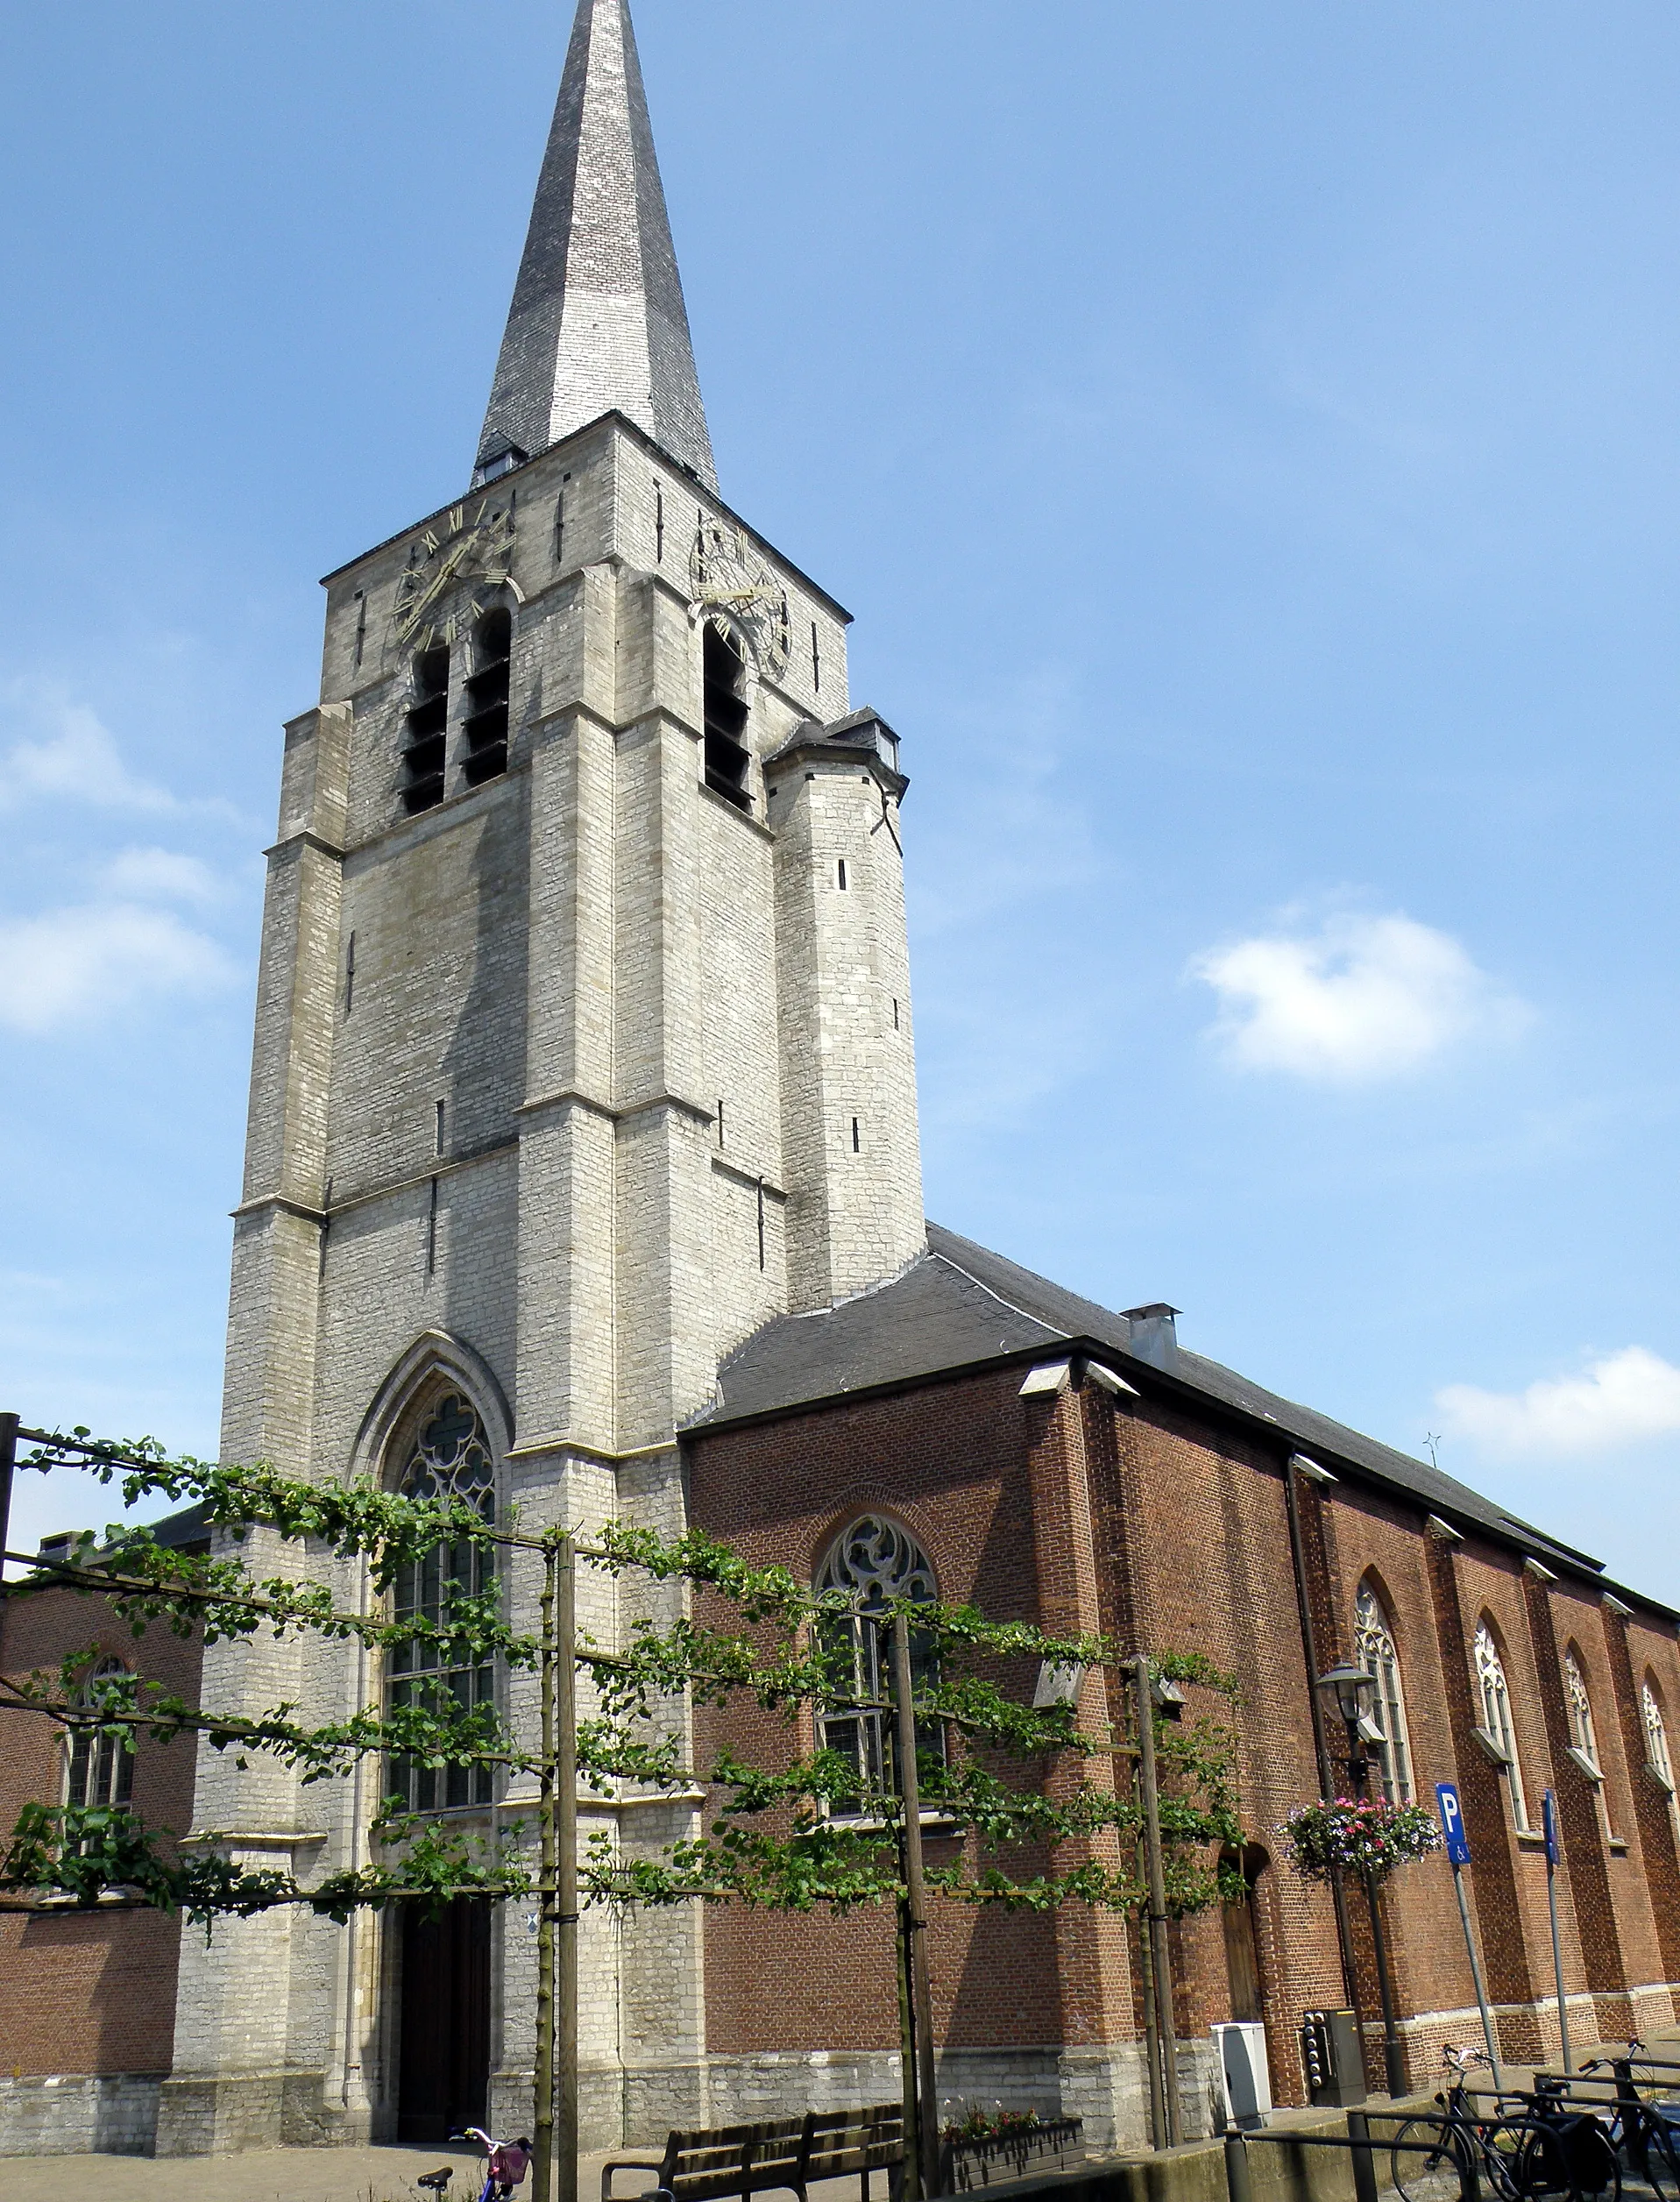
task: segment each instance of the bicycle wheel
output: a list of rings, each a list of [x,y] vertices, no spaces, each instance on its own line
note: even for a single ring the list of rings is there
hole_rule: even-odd
[[[1490,2119],[1478,2122],[1476,2130],[1480,2172],[1492,2193],[1501,2202],[1525,2202],[1524,2156],[1531,2129],[1528,2124],[1519,2119],[1507,2120]]]
[[[1583,2119],[1566,2126],[1541,2120],[1527,2128],[1521,2139],[1517,2161],[1518,2188],[1524,2202],[1620,2202],[1622,2169],[1606,2135],[1596,2120]]]
[[[1659,2198],[1659,2202],[1680,2202],[1680,2137],[1665,2120],[1653,2120],[1646,2124],[1643,2139],[1642,2163],[1636,2176],[1640,2177]]]
[[[1465,2187],[1466,2146],[1460,2136],[1435,2121],[1421,2119],[1407,2121],[1391,2139],[1391,2173],[1393,2184],[1402,2202],[1457,2202]],[[1400,2144],[1420,2144],[1416,2147],[1403,2147]]]

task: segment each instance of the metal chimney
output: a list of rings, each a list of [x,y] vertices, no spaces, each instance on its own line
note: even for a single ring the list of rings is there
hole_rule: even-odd
[[[1155,1303],[1123,1311],[1129,1326],[1131,1354],[1166,1373],[1177,1374],[1178,1354],[1175,1319],[1180,1311],[1166,1303]]]

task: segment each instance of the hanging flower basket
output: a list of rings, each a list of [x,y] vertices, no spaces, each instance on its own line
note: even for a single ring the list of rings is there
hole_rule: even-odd
[[[1418,1803],[1394,1806],[1386,1801],[1337,1798],[1332,1801],[1301,1807],[1290,1814],[1281,1830],[1289,1863],[1305,1877],[1328,1882],[1336,1870],[1355,1876],[1385,1879],[1401,1863],[1428,1856],[1440,1847],[1442,1838],[1433,1814]]]

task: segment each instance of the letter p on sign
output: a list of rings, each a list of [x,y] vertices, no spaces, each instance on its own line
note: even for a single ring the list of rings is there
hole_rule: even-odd
[[[1436,1784],[1437,1802],[1448,1859],[1456,1867],[1470,1864],[1471,1855],[1460,1798],[1455,1785],[1449,1783]]]

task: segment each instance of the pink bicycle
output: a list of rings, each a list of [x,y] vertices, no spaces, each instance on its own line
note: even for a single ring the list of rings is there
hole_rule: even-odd
[[[450,2136],[451,2142],[471,2142],[478,2143],[486,2153],[486,2175],[477,2202],[510,2202],[516,2188],[523,2182],[529,2166],[532,2143],[525,2137],[508,2142],[496,2140],[479,2128],[472,2127]],[[415,2184],[442,2202],[454,2175],[454,2167],[447,2165],[420,2177]]]

